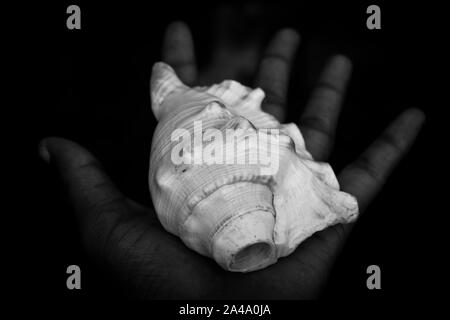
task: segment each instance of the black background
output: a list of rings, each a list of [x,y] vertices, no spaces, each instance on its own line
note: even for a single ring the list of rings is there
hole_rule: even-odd
[[[152,64],[160,59],[162,36],[167,25],[174,20],[183,20],[192,28],[199,68],[207,68],[216,43],[215,34],[226,34],[229,43],[238,49],[250,42],[258,42],[263,46],[278,29],[288,26],[297,29],[303,37],[292,72],[289,95],[289,121],[296,121],[327,58],[334,53],[344,53],[353,60],[354,70],[340,119],[335,150],[330,161],[336,172],[362,152],[400,112],[410,107],[420,107],[427,115],[427,121],[412,150],[402,162],[368,210],[363,214],[337,262],[323,297],[328,299],[383,298],[413,297],[425,294],[423,287],[435,281],[427,268],[431,265],[437,276],[442,272],[429,244],[435,236],[429,232],[437,222],[429,216],[440,214],[429,206],[431,200],[428,164],[431,147],[428,138],[431,124],[429,96],[429,52],[432,40],[427,23],[431,8],[412,4],[394,6],[383,2],[337,3],[319,1],[288,3],[241,2],[237,3],[196,2],[132,4],[128,2],[94,4],[83,1],[41,6],[37,21],[27,35],[27,55],[32,57],[32,68],[28,69],[21,84],[24,96],[33,100],[24,111],[24,149],[27,153],[25,174],[32,182],[20,191],[28,195],[18,202],[19,219],[24,219],[29,236],[18,250],[26,270],[33,272],[34,286],[16,284],[19,291],[36,293],[35,297],[68,298],[99,298],[120,296],[103,270],[99,270],[87,258],[81,245],[75,217],[66,199],[55,172],[37,157],[37,145],[40,139],[49,135],[70,138],[84,145],[98,157],[121,190],[135,200],[151,205],[147,182],[149,154],[152,135],[156,122],[151,112],[149,97],[149,78]],[[83,290],[66,290],[66,267],[72,264],[81,265]],[[382,290],[366,290],[366,267],[372,264],[380,265],[382,273]],[[381,6],[382,30],[367,30],[366,25],[366,9],[371,3]],[[82,30],[67,30],[66,25],[66,7],[77,3],[81,9]],[[233,18],[220,19],[217,12],[223,4],[233,5]],[[252,79],[246,74],[239,79],[249,86]],[[27,14],[34,15],[35,11],[24,9]]]

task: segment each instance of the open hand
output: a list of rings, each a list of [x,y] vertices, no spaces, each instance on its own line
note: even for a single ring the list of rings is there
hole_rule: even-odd
[[[317,233],[304,242],[288,257],[279,259],[278,263],[259,271],[243,274],[224,271],[211,259],[204,257],[189,249],[176,237],[165,231],[160,224],[153,209],[139,204],[122,194],[104,171],[98,160],[88,151],[74,142],[52,136],[41,141],[39,149],[42,158],[57,168],[77,216],[83,241],[87,251],[105,268],[109,268],[129,293],[142,298],[186,298],[215,299],[219,298],[284,299],[312,298],[318,295],[326,280],[335,259],[352,225],[337,225]],[[339,173],[338,178],[342,190],[357,197],[361,213],[366,208],[385,182],[393,168],[405,154],[414,141],[424,120],[424,114],[416,109],[410,109],[401,114],[361,156]],[[299,125],[308,149],[316,160],[325,161],[331,151],[342,99],[351,71],[351,63],[345,56],[333,56],[325,68],[300,120]],[[280,121],[284,121],[289,72],[294,55],[300,39],[295,31],[287,29],[277,33],[267,48],[259,69],[256,86],[261,87],[267,95],[262,108],[277,117]],[[181,80],[190,85],[195,84],[198,78],[192,39],[189,29],[183,23],[174,23],[168,28],[163,49],[163,59],[175,69]]]

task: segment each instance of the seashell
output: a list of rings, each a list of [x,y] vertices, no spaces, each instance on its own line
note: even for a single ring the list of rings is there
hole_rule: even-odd
[[[330,164],[315,161],[307,150],[300,129],[294,124],[281,124],[272,116],[260,110],[265,93],[259,88],[253,90],[235,81],[227,80],[209,87],[189,87],[183,84],[169,65],[159,62],[154,65],[151,80],[152,111],[159,122],[153,136],[150,160],[149,185],[152,198],[158,218],[166,230],[178,236],[190,248],[203,255],[213,258],[223,268],[230,271],[247,272],[264,268],[293,252],[301,242],[316,232],[335,224],[352,222],[358,216],[358,205],[354,197],[339,190],[339,185]],[[231,140],[224,139],[231,132],[235,135]],[[266,155],[265,162],[261,160]]]

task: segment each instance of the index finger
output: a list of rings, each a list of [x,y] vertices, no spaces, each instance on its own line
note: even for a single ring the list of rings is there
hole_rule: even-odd
[[[293,58],[300,41],[300,36],[294,29],[285,29],[278,32],[268,46],[261,62],[256,84],[265,92],[266,96],[262,106],[263,110],[275,116],[278,120],[283,121],[285,116],[285,112],[284,107],[286,100],[290,71]]]
[[[407,152],[413,143],[425,119],[424,113],[418,109],[409,109],[401,114],[382,134],[356,161],[348,166],[339,174],[338,179],[343,190],[353,195],[357,198],[360,210],[363,211],[377,194],[396,165],[403,157]]]
[[[346,57],[341,55],[337,55],[332,57],[319,78],[319,82],[314,90],[312,95],[300,120],[300,127],[305,139],[306,146],[316,160],[323,160],[327,158],[332,148],[337,122],[341,107],[342,101],[348,81],[350,77],[352,65],[350,60]]]

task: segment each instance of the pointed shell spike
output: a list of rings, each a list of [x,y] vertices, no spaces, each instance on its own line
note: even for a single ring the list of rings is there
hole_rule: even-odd
[[[181,90],[187,88],[178,77],[173,69],[168,65],[164,63],[160,62],[154,65],[152,69],[152,74],[150,83],[151,89],[151,97],[152,111],[158,121],[161,117],[161,116],[164,111],[162,108],[163,103],[167,96],[177,90]]]

